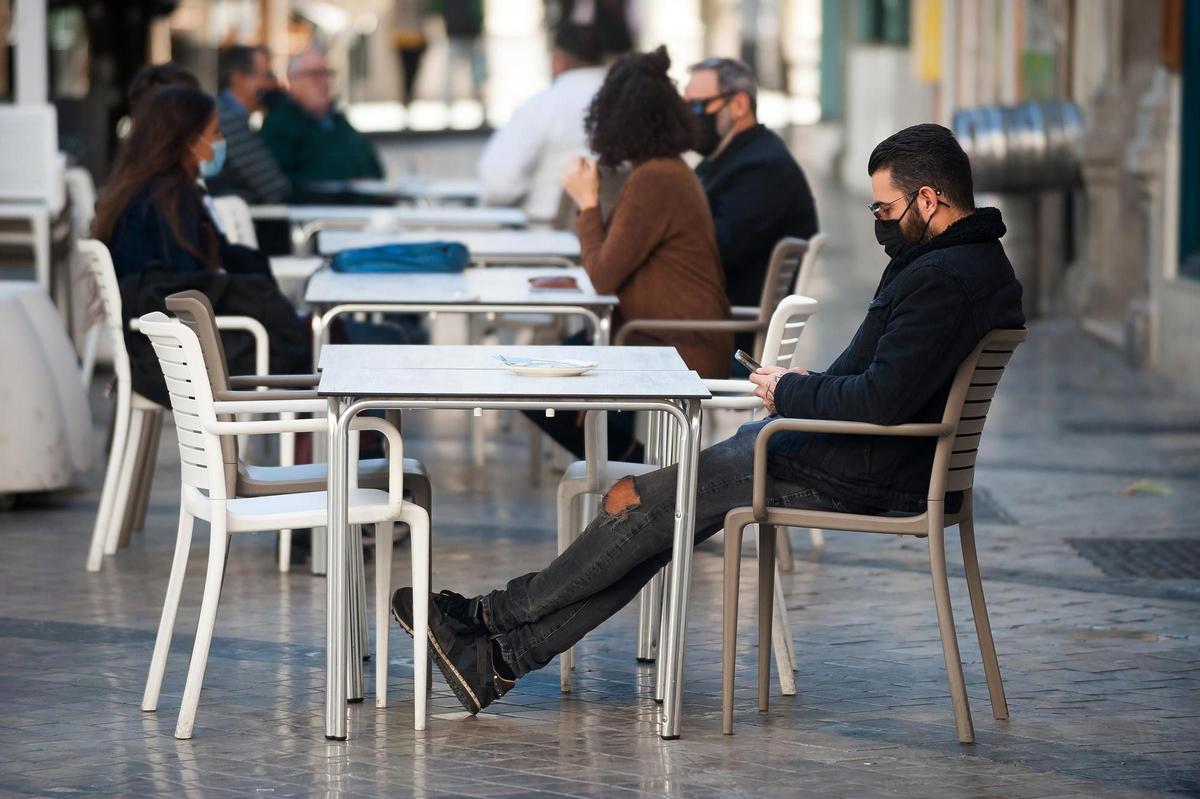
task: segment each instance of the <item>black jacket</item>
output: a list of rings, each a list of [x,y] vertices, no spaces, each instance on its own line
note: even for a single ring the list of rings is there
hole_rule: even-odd
[[[983,208],[955,223],[934,239],[901,254],[888,265],[865,318],[848,347],[824,373],[785,375],[775,390],[776,411],[783,417],[858,421],[885,425],[939,421],[956,369],[987,333],[994,329],[1023,327],[1022,289],[998,239],[1007,231],[996,208]],[[935,444],[933,439],[850,436],[785,433],[771,439],[771,473],[809,485],[837,497],[877,508],[919,512],[924,509]],[[947,506],[956,504],[957,497],[950,497]]]
[[[760,124],[737,135],[717,157],[703,161],[695,170],[704,188],[714,220],[718,246],[724,270],[727,294],[732,305],[758,306],[771,252],[778,240],[788,235],[808,239],[819,231],[813,196],[805,176],[780,137]]]

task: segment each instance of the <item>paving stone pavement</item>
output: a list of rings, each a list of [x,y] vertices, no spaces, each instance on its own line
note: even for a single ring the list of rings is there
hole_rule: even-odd
[[[694,562],[682,740],[664,743],[656,736],[651,670],[631,658],[636,615],[629,607],[581,643],[572,694],[560,694],[556,665],[523,679],[513,692],[475,719],[467,718],[438,676],[428,731],[412,731],[412,660],[407,637],[392,625],[390,707],[352,706],[349,742],[326,742],[323,730],[324,581],[300,569],[281,576],[272,565],[272,536],[244,536],[235,541],[193,740],[172,738],[200,598],[208,536],[199,524],[158,713],[141,713],[139,703],[173,548],[178,479],[173,434],[165,430],[145,531],[96,575],[82,570],[100,476],[75,491],[24,499],[0,520],[0,796],[773,797],[1135,797],[1200,795],[1200,583],[1109,576],[1075,551],[1068,539],[1200,539],[1200,405],[1159,377],[1134,374],[1066,322],[1039,322],[1015,360],[995,403],[979,462],[981,563],[1011,711],[1008,722],[992,719],[957,548],[950,535],[951,586],[978,743],[957,745],[931,597],[925,542],[833,533],[819,551],[795,531],[797,569],[783,578],[798,656],[796,697],[780,697],[774,684],[769,714],[754,710],[754,562],[748,557],[744,573],[735,736],[720,734],[720,538],[702,545]],[[406,454],[424,458],[435,478],[435,584],[477,592],[545,562],[554,554],[552,471],[536,486],[527,477],[524,428],[495,429],[486,469],[470,466],[464,416],[446,413],[406,416]],[[821,289],[832,296],[806,334],[807,362],[825,363],[861,311],[877,277],[878,255],[852,241],[871,235],[849,201],[821,211],[834,236]],[[1121,492],[1136,480],[1153,480],[1171,495]],[[99,444],[108,400],[93,397]],[[407,547],[395,549],[397,581],[407,568]]]

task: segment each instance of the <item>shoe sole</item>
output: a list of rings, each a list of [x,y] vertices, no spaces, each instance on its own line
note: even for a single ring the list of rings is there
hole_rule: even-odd
[[[480,703],[466,681],[443,651],[431,628],[427,634],[435,662],[447,683],[451,688],[461,705],[473,716],[478,714],[482,708]],[[394,605],[391,605],[391,614],[405,632],[414,637],[414,631],[399,615]]]

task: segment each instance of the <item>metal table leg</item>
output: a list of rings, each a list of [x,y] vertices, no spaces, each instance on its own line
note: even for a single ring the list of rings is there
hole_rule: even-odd
[[[346,740],[347,733],[348,628],[349,624],[347,567],[348,479],[347,467],[349,418],[341,417],[345,406],[343,399],[335,397],[328,400],[328,430],[327,439],[330,461],[328,473],[328,488],[329,566],[327,580],[326,711],[325,735],[327,739]]]
[[[678,431],[681,451],[677,484],[673,555],[669,568],[670,585],[667,599],[668,607],[667,628],[664,632],[664,657],[658,668],[665,669],[665,691],[660,734],[663,739],[679,738],[688,600],[693,550],[697,477],[701,430],[701,403],[694,399],[682,404],[689,422]]]

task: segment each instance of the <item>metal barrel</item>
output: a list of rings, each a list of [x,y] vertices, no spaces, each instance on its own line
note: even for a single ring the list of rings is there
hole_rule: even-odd
[[[1014,192],[1072,188],[1078,184],[1083,134],[1082,119],[1077,107],[1069,100],[1030,101],[1013,107],[993,105],[959,110],[953,113],[952,124],[956,136],[970,158],[975,187],[977,191]]]

